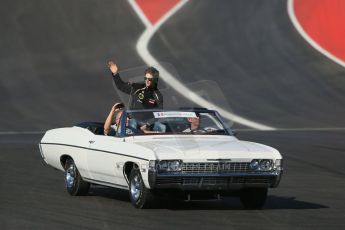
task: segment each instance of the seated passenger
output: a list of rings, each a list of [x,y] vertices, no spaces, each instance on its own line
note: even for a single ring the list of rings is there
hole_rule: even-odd
[[[137,128],[130,125],[129,125],[131,120],[127,115],[126,119],[125,128],[126,135],[131,135],[135,134],[139,132]],[[117,130],[116,134],[117,136],[121,136],[121,121],[122,111],[120,111],[116,116],[116,120],[118,120]]]
[[[116,135],[120,135],[120,125],[121,117],[123,112],[124,104],[122,103],[116,103],[112,108],[104,124],[104,135],[109,135],[114,136],[116,133]],[[126,134],[131,135],[138,132],[138,130],[131,125],[128,124],[131,123],[129,118],[127,116],[126,121]],[[115,114],[115,123],[113,123],[113,120]]]
[[[104,124],[104,135],[113,135],[116,133],[117,127],[119,124],[120,120],[115,118],[115,114],[122,110],[124,106],[123,103],[118,103],[114,104],[111,110],[108,115]],[[113,123],[113,118],[115,121],[114,125]]]

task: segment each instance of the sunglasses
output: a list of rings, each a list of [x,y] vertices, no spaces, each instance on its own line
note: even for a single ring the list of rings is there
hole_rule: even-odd
[[[153,81],[153,78],[144,77],[144,80]]]

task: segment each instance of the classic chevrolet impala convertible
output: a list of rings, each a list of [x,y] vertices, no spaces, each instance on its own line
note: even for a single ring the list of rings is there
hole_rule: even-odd
[[[114,129],[114,136],[104,136],[103,123],[85,122],[72,127],[60,128],[47,131],[39,144],[41,154],[45,162],[55,168],[65,172],[65,185],[68,193],[74,196],[87,194],[91,183],[129,190],[130,199],[133,205],[138,208],[147,207],[157,195],[168,194],[178,195],[188,200],[192,200],[200,195],[219,198],[232,195],[239,196],[241,201],[245,208],[257,209],[264,205],[267,195],[268,188],[274,188],[278,186],[283,172],[281,154],[273,148],[260,144],[238,140],[233,134],[232,130],[226,127],[217,111],[203,109],[164,111],[155,110],[133,111],[123,111],[120,125]]]

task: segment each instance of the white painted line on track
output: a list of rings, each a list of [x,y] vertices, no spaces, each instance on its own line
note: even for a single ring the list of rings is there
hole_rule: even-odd
[[[333,61],[342,66],[345,67],[345,62],[335,56],[334,55],[323,48],[314,40],[307,34],[299,22],[295,14],[294,7],[294,0],[288,0],[287,3],[287,8],[289,17],[293,24],[296,29],[300,34],[311,46],[324,55]]]
[[[162,66],[159,63],[151,54],[148,49],[148,45],[151,39],[157,30],[175,13],[185,4],[189,1],[187,0],[182,0],[174,7],[165,14],[158,22],[153,25],[150,24],[142,11],[135,1],[136,0],[129,0],[129,2],[140,18],[146,26],[146,29],[140,37],[137,43],[136,49],[139,54],[146,64],[157,67],[160,71],[164,77],[163,80],[174,89],[183,96],[188,99],[194,102],[203,107],[217,110],[224,117],[230,120],[243,125],[249,127],[260,130],[275,130],[274,127],[269,126],[255,122],[234,114],[214,104],[209,102],[192,91],[179,81]]]

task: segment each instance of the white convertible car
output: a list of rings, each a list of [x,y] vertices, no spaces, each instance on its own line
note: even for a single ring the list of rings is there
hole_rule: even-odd
[[[283,172],[281,154],[275,149],[261,144],[238,140],[233,134],[232,130],[227,128],[216,111],[204,109],[194,109],[190,110],[158,111],[157,110],[123,111],[120,124],[113,136],[104,136],[103,123],[91,122],[85,122],[72,127],[60,128],[47,131],[39,144],[41,154],[45,162],[55,168],[64,171],[66,189],[70,195],[87,195],[91,183],[129,190],[130,199],[133,205],[138,208],[147,207],[157,195],[167,194],[182,197],[187,200],[191,200],[202,197],[215,197],[219,199],[225,196],[239,196],[245,208],[256,209],[260,208],[264,205],[267,195],[268,188],[274,188],[278,186]]]

